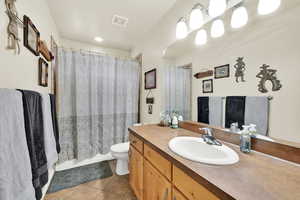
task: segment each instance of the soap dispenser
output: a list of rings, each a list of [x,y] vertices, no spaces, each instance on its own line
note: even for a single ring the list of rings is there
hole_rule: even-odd
[[[249,130],[250,126],[248,126],[244,125],[243,128],[242,132],[241,130],[240,143],[240,150],[244,153],[250,153],[251,151],[251,135]]]
[[[176,112],[174,113],[173,114],[171,125],[172,126],[170,127],[175,129],[179,127],[178,124],[179,124],[178,119]]]

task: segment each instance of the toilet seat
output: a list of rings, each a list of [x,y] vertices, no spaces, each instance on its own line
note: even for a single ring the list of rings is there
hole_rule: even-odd
[[[111,151],[118,153],[127,153],[129,150],[129,146],[130,146],[129,142],[125,142],[127,143],[114,144],[116,145],[111,146]]]

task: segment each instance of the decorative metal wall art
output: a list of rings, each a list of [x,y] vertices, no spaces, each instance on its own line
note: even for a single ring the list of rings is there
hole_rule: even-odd
[[[17,10],[15,5],[16,1],[17,0],[5,0],[6,9],[6,13],[9,19],[9,22],[7,28],[8,38],[8,42],[7,49],[11,50],[15,50],[16,55],[17,54],[20,54],[20,46],[19,44],[20,40],[18,36],[18,15]]]
[[[238,82],[239,84],[239,77],[241,80],[241,82],[245,82],[244,75],[244,73],[246,69],[245,67],[246,65],[243,60],[245,58],[241,57],[237,57],[239,58],[236,60],[237,62],[234,66],[234,67],[236,70],[235,75],[237,84]]]
[[[267,81],[271,81],[272,85],[272,91],[278,91],[282,88],[282,84],[281,83],[279,79],[278,81],[276,74],[277,70],[272,69],[268,69],[270,68],[270,66],[265,64],[260,67],[261,69],[261,70],[257,75],[256,77],[261,79],[258,86],[258,90],[263,93],[267,93],[268,91],[268,90],[265,85],[265,84]]]

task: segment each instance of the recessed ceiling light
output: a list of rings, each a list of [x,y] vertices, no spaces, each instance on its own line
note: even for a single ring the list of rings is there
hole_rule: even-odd
[[[95,37],[94,40],[98,42],[102,42],[103,40],[103,38],[99,37]]]

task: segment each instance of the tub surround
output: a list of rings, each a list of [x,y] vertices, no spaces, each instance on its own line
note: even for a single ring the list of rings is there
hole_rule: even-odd
[[[176,186],[171,190],[174,198],[179,191],[188,199],[195,199],[192,191],[185,193],[180,189],[185,190],[185,188],[179,188],[174,182],[176,178],[175,173],[178,171],[182,171],[192,179],[208,190],[211,194],[215,195],[216,199],[237,199],[242,200],[263,199],[267,200],[272,199],[282,199],[289,200],[300,199],[300,165],[272,157],[268,155],[253,151],[251,154],[244,154],[239,151],[239,147],[231,143],[221,141],[225,144],[237,152],[241,160],[237,164],[225,166],[219,166],[197,163],[183,158],[175,154],[168,148],[168,144],[171,139],[178,136],[188,136],[199,137],[199,133],[184,129],[174,129],[163,127],[156,125],[145,125],[147,126],[133,127],[129,128],[131,138],[136,138],[131,145],[137,148],[145,157],[145,147],[149,149],[149,147],[171,163],[173,176],[165,178],[172,182],[172,186]],[[144,169],[149,160],[148,158],[144,158]],[[141,177],[133,176],[141,182]],[[164,162],[158,162],[155,168],[160,169],[157,165]],[[145,193],[139,195],[145,197]],[[163,172],[160,171],[163,176],[165,176]],[[197,122],[194,124],[200,126]],[[143,189],[139,191],[144,192]]]

